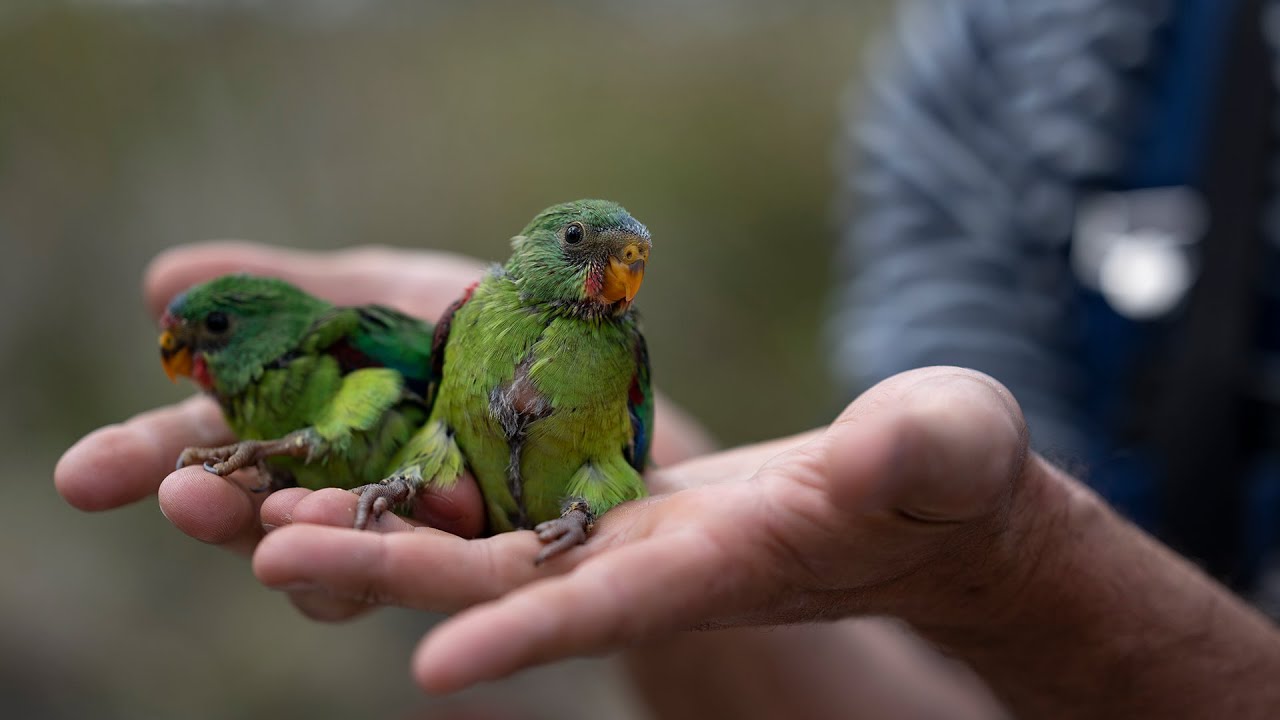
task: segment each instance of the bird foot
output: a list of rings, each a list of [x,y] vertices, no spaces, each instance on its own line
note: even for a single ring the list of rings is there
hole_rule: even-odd
[[[414,487],[402,476],[393,476],[375,484],[367,484],[350,490],[359,496],[353,528],[361,530],[366,529],[371,520],[375,521],[385,512],[396,505],[404,503],[412,498]]]
[[[255,465],[261,469],[263,461],[270,457],[279,456],[305,457],[311,453],[314,447],[310,437],[305,431],[297,431],[277,440],[261,441],[244,441],[220,447],[189,447],[183,450],[176,462],[176,469],[200,463],[206,471],[225,477],[238,470]],[[273,488],[274,482],[268,478],[261,486],[253,488],[257,492]]]
[[[539,565],[567,551],[571,548],[585,542],[589,533],[593,527],[595,519],[586,501],[576,500],[568,503],[560,518],[541,523],[533,529],[544,546],[534,559],[534,564]]]

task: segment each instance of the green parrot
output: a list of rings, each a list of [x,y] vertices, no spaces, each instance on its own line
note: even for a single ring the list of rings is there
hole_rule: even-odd
[[[429,324],[382,306],[336,307],[278,279],[230,274],[191,288],[171,301],[161,319],[160,349],[163,366],[171,380],[187,375],[218,401],[227,421],[241,442],[222,447],[185,449],[178,458],[177,467],[203,462],[207,470],[222,476],[252,465],[261,471],[263,482],[256,492],[297,485],[309,488],[358,486],[385,477],[393,456],[428,418],[427,391],[433,335]]]
[[[427,424],[398,453],[399,470],[381,482],[352,490],[359,495],[356,528],[390,507],[407,501],[423,486],[448,487],[466,470],[476,478],[485,500],[490,532],[533,528],[545,544],[535,560],[538,564],[584,541],[598,515],[623,502],[646,495],[642,479],[653,431],[653,399],[647,350],[631,304],[641,284],[652,245],[648,230],[614,202],[582,200],[546,208],[512,241],[513,252],[505,267],[496,267],[448,309],[436,326],[433,348],[433,408]]]

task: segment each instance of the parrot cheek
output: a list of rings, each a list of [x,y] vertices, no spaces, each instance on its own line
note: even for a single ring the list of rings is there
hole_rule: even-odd
[[[213,390],[213,379],[209,371],[205,358],[202,354],[194,360],[192,367],[191,376],[196,383],[204,390],[209,391]]]
[[[605,278],[604,269],[599,266],[593,265],[588,273],[584,286],[584,293],[587,298],[599,298],[603,290],[605,282]]]

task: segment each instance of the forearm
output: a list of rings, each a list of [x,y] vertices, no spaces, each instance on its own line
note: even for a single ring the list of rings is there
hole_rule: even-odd
[[[1280,701],[1280,630],[1191,565],[1114,514],[1092,493],[1035,457],[1015,498],[1007,537],[1022,538],[1023,566],[1026,570],[983,596],[989,614],[981,623],[916,623],[926,636],[969,663],[1021,717],[1070,717],[1275,717]]]
[[[1004,716],[987,690],[966,670],[940,657],[899,625],[878,618],[764,629],[737,629],[698,633],[683,633],[645,643],[627,652],[623,659],[635,685],[654,717],[671,718],[733,717],[748,720],[755,718],[813,718],[846,716],[856,708],[860,717],[940,717],[989,720]]]

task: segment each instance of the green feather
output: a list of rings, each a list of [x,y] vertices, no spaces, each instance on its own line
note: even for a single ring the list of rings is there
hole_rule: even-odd
[[[315,422],[314,428],[318,435],[338,451],[345,450],[353,434],[370,430],[381,421],[385,413],[392,409],[404,396],[404,383],[401,374],[389,368],[372,368],[355,371],[345,376],[337,393],[330,398]]]

